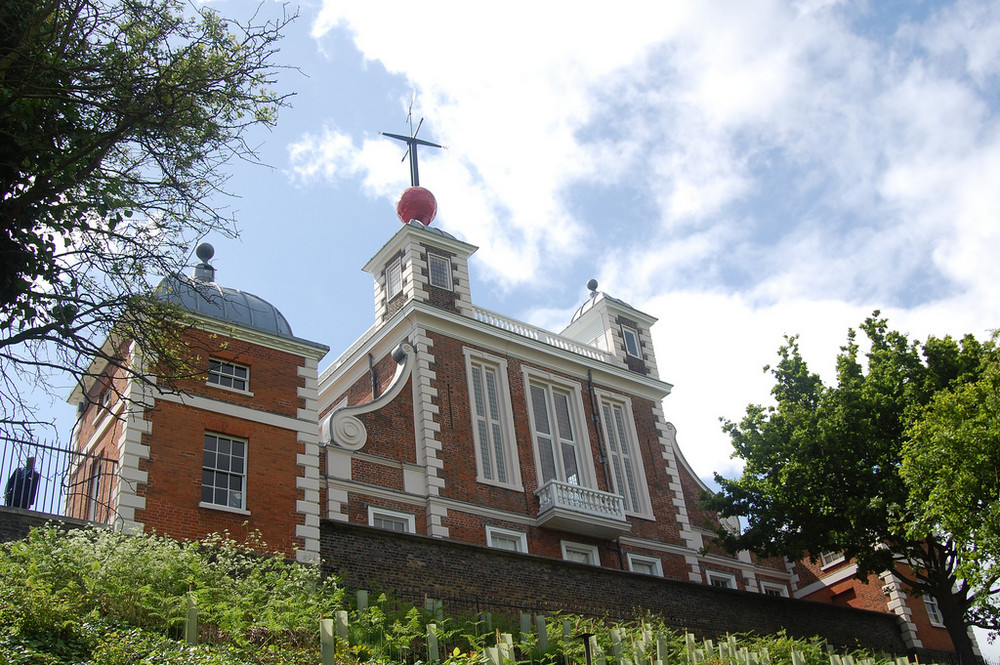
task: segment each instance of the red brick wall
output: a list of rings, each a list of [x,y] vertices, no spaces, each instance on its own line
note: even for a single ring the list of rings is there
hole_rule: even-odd
[[[464,348],[481,349],[444,335],[429,332],[433,345],[435,381],[433,385],[438,391],[440,438],[443,445],[438,457],[444,462],[445,486],[441,495],[452,499],[535,517],[538,511],[538,499],[534,494],[538,483],[522,368],[525,363],[514,357],[506,357],[515,435],[523,492],[476,481],[476,461]],[[671,482],[663,463],[653,404],[650,400],[632,396],[632,403],[640,451],[644,464],[655,520],[630,518],[632,529],[630,535],[667,543],[682,545],[673,495],[665,490]],[[598,545],[603,566],[618,568],[624,565],[616,543],[573,534],[515,524],[504,527],[527,533],[529,552],[561,558],[561,540]],[[470,543],[485,544],[485,526],[504,526],[491,518],[450,510],[444,524],[449,530],[449,538]],[[586,381],[561,375],[563,379],[579,386],[583,400],[587,434],[598,488],[607,491],[605,475],[599,461],[600,441],[592,419],[592,405]],[[669,555],[662,558],[665,573],[686,580],[689,568],[681,556]],[[596,387],[617,393],[606,386]]]
[[[825,636],[833,645],[860,646],[902,654],[906,652],[894,616],[738,591],[717,589],[704,585],[561,561],[547,556],[526,555],[324,520],[321,526],[321,551],[326,569],[341,576],[349,588],[393,590],[408,598],[444,598],[446,612],[488,607],[490,601],[501,603],[508,612],[562,610],[600,616],[623,617],[648,610],[660,615],[668,626],[690,630],[699,636],[711,637],[740,632],[770,634],[782,630],[795,637]],[[462,603],[452,608],[447,598]]]
[[[191,362],[198,375],[177,381],[177,388],[189,394],[203,396],[216,400],[290,417],[297,417],[297,410],[305,406],[304,400],[298,397],[297,388],[305,386],[305,378],[298,376],[298,368],[306,363],[301,356],[196,329],[189,329],[183,334],[191,352]],[[205,379],[210,358],[231,362],[249,367],[249,396],[206,383]]]
[[[146,529],[178,539],[195,539],[211,533],[227,530],[236,538],[257,529],[270,548],[292,557],[295,546],[302,546],[302,540],[294,537],[295,526],[303,521],[296,511],[296,500],[302,497],[296,487],[296,478],[302,473],[295,456],[305,450],[297,441],[297,434],[292,431],[198,409],[160,399],[154,409],[146,413],[152,424],[151,433],[143,436],[150,449],[150,459],[143,465],[149,475],[148,483],[139,488],[146,498],[146,509],[136,511],[136,520],[145,524]],[[245,497],[249,516],[200,506],[203,444],[206,431],[247,440]]]

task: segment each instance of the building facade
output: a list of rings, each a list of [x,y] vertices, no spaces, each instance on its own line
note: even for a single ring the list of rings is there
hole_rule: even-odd
[[[270,548],[307,563],[319,561],[321,523],[363,525],[469,545],[772,596],[805,598],[897,613],[920,647],[948,649],[947,634],[910,607],[922,600],[862,593],[851,603],[837,589],[849,579],[845,568],[733,556],[709,547],[717,517],[699,509],[699,494],[707,489],[685,460],[663,406],[672,386],[663,378],[651,334],[656,319],[588,284],[590,292],[561,333],[553,333],[475,306],[468,262],[478,248],[417,220],[406,220],[364,267],[374,283],[374,325],[320,373],[327,346],[295,337],[281,312],[261,298],[216,283],[211,248],[202,245],[194,275],[168,278],[159,286],[162,296],[188,313],[182,333],[197,371],[176,383],[177,391],[157,391],[154,365],[139,356],[129,340],[110,340],[105,350],[147,370],[152,382],[137,381],[111,364],[71,396],[82,411],[73,439],[78,450],[118,462],[118,476],[104,478],[94,468],[77,468],[74,481],[87,487],[87,500],[66,507],[68,515],[188,540],[224,530],[235,536],[257,532]]]

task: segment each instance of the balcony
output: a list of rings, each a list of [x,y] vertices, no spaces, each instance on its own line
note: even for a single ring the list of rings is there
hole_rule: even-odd
[[[548,482],[536,491],[539,501],[538,526],[601,538],[612,539],[629,532],[631,526],[626,518],[623,500],[619,495],[552,480]]]

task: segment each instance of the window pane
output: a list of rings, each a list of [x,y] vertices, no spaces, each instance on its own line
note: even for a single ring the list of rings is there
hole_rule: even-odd
[[[627,354],[636,357],[640,357],[638,336],[638,332],[634,329],[623,326],[622,330]]]
[[[554,393],[554,400],[559,437],[563,440],[574,440],[573,430],[568,399],[566,395],[561,393]]]
[[[577,462],[576,447],[571,443],[563,443],[562,448],[563,463],[565,474],[565,482],[575,485],[581,485],[581,480]]]
[[[486,424],[484,420],[479,420],[477,424],[478,428],[482,468],[484,477],[488,479],[493,479],[491,460],[490,457],[490,444]]]
[[[245,442],[231,439],[220,435],[204,434],[204,442],[201,501],[234,508],[244,508],[244,497],[243,492],[245,481]]]
[[[506,467],[503,449],[502,431],[499,425],[494,423],[492,427],[497,471],[497,480],[503,483],[507,481]]]
[[[538,436],[538,444],[539,460],[542,472],[542,478],[543,482],[549,481],[557,478],[556,469],[551,439],[543,436]]]
[[[538,432],[547,435],[551,433],[548,415],[545,391],[538,386],[532,385],[530,390],[534,419],[535,417],[535,427]]]
[[[432,255],[428,255],[428,259],[431,285],[446,289],[452,289],[451,278],[451,265],[449,260],[445,258]]]
[[[477,367],[472,367],[473,397],[474,406],[476,415],[481,416],[485,416],[485,411],[482,384],[481,370]]]

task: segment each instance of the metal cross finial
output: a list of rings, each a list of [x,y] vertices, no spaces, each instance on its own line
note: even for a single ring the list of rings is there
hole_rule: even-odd
[[[407,144],[408,148],[403,157],[404,161],[408,155],[410,159],[411,186],[419,186],[419,180],[417,150],[417,145],[422,145],[433,147],[444,148],[444,146],[417,138],[416,136],[423,122],[422,117],[414,131],[413,129],[409,136],[383,132],[379,132],[381,135],[401,141]],[[411,100],[407,120],[407,122],[412,129],[412,112],[413,100]]]

